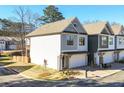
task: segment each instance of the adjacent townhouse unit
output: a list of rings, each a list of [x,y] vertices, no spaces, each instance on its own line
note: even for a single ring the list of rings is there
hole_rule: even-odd
[[[87,65],[87,59],[88,41],[87,34],[82,25],[77,18],[73,17],[75,18],[66,19],[50,23],[43,25],[39,28],[32,32],[27,35],[27,38],[30,38],[30,54],[31,62],[34,63],[47,66],[58,70],[61,70],[69,68],[81,67]]]
[[[20,41],[18,38],[14,37],[0,36],[0,50],[11,50],[18,49],[18,44],[19,46],[18,42]]]
[[[88,34],[88,49],[89,53],[88,58],[88,65],[100,65],[108,63],[114,62],[114,55],[115,43],[114,34],[109,23],[107,22],[101,21],[96,22],[87,24],[85,24],[83,26]]]
[[[123,25],[118,24],[114,24],[111,26],[113,31],[115,35],[115,59],[116,61],[123,60],[124,58],[124,29]]]

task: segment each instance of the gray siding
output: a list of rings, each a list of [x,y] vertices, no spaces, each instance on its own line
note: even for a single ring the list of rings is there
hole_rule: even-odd
[[[96,52],[98,48],[98,35],[91,35],[93,36],[88,36],[88,51],[91,52]]]
[[[74,30],[76,29],[74,29],[72,24],[71,24],[63,31],[68,32],[78,32]]]
[[[77,37],[78,39],[77,35],[71,34],[62,34],[61,37],[61,49],[64,50],[76,50],[77,48]],[[70,35],[74,37],[74,45],[67,45],[67,39],[69,35],[70,37]]]
[[[78,32],[82,33],[86,33],[86,32],[82,26],[78,19],[74,19],[76,20],[73,20],[71,24],[64,30],[66,33],[66,31],[69,32],[77,32],[78,31]],[[72,24],[73,24],[74,24],[78,25],[76,27],[77,31],[76,31],[73,26]]]

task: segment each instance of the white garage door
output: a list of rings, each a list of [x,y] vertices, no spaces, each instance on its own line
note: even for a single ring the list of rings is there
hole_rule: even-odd
[[[87,58],[86,54],[75,54],[74,56],[73,54],[69,60],[69,68],[80,67],[81,66],[85,66],[87,63]]]
[[[119,54],[119,59],[121,59],[119,60],[124,59],[124,51],[121,51]]]
[[[105,63],[110,63],[114,61],[113,52],[106,52],[104,56],[104,60],[103,58],[104,62]]]

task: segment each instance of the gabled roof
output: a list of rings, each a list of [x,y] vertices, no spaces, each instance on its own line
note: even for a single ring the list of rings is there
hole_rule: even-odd
[[[88,34],[90,35],[99,34],[105,29],[106,25],[108,25],[110,33],[113,34],[113,32],[108,22],[102,21],[97,22],[93,23],[85,24],[83,26]]]
[[[0,41],[14,41],[12,40],[17,41],[19,41],[22,40],[16,37],[12,37],[4,36],[0,36]]]
[[[72,17],[74,18],[66,19],[62,20],[50,23],[43,25],[39,28],[32,32],[27,35],[27,37],[38,36],[42,35],[46,35],[58,33],[62,33],[71,23],[72,21],[76,19],[76,17]]]
[[[115,24],[111,26],[112,29],[115,35],[119,35],[123,28],[123,26],[119,24]]]

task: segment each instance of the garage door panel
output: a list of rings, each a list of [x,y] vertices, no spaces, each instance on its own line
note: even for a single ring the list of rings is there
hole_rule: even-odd
[[[70,59],[69,60],[69,68],[72,68],[81,66],[85,66],[86,65],[87,57],[86,59],[86,54],[82,54],[78,55],[72,55]]]
[[[119,60],[124,59],[124,51],[121,51],[119,54],[119,59],[121,59]]]
[[[113,52],[108,52],[110,53],[106,53],[104,56],[104,63],[110,63],[114,61],[113,54]]]

